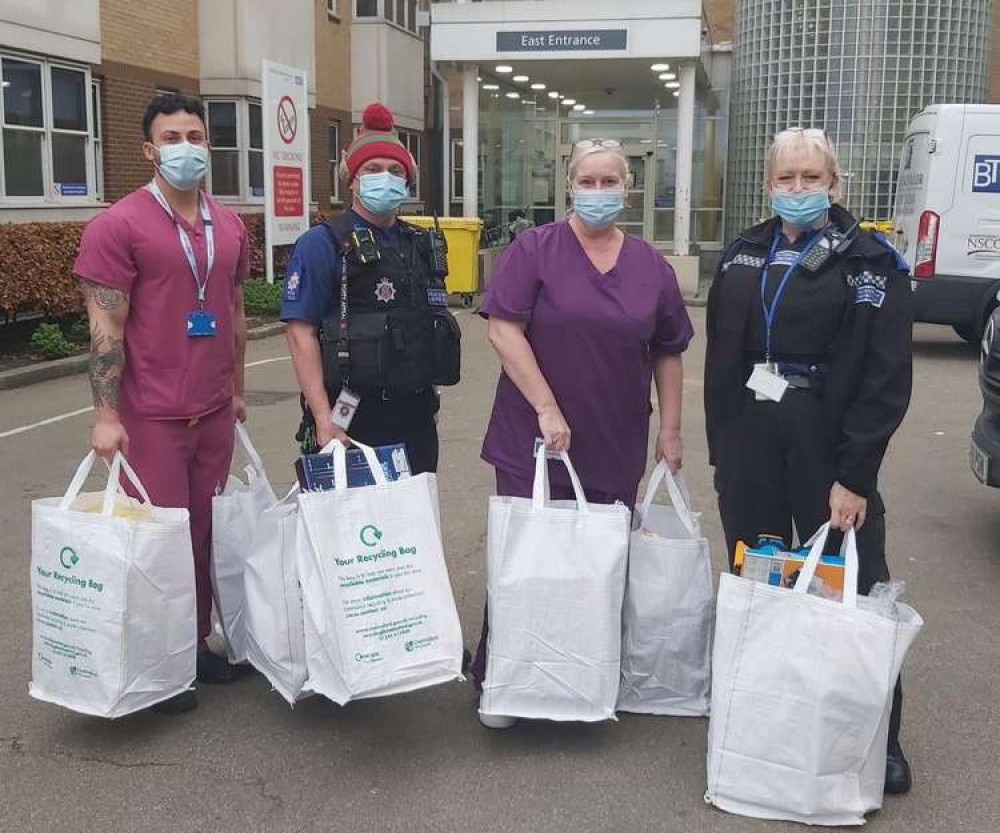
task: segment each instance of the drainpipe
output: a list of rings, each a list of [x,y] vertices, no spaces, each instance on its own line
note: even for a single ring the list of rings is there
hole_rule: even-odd
[[[441,216],[450,217],[450,189],[451,167],[450,142],[450,89],[447,81],[439,71],[436,64],[432,64],[431,71],[432,75],[438,82],[440,91],[442,143],[441,148],[441,177],[442,197]]]

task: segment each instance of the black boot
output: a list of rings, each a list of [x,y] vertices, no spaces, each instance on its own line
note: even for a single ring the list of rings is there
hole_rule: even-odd
[[[156,713],[172,716],[179,715],[191,711],[197,707],[197,699],[196,692],[192,689],[190,689],[152,706],[150,710]]]
[[[906,758],[900,745],[898,739],[890,739],[887,750],[886,773],[884,789],[885,794],[902,794],[910,791],[912,784],[912,777],[910,765]]]
[[[233,682],[240,677],[245,676],[248,672],[241,668],[230,664],[226,658],[220,656],[209,650],[204,650],[197,653],[196,677],[199,682],[210,684],[225,684]]]

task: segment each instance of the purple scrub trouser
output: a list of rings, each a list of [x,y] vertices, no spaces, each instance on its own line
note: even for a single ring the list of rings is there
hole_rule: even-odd
[[[234,420],[232,406],[228,404],[196,420],[156,420],[139,417],[122,408],[121,420],[129,436],[129,461],[156,506],[189,509],[196,584],[198,649],[206,650],[205,640],[211,631],[212,589],[210,573],[212,522],[212,496],[224,489],[232,460],[234,444]]]
[[[496,480],[496,495],[501,496],[531,498],[533,485],[533,477],[520,475],[500,468],[495,468]],[[486,674],[488,633],[488,608],[484,603],[484,614],[480,641],[473,661],[469,669],[476,690],[481,691]],[[635,492],[627,495],[618,495],[584,487],[584,493],[589,502],[601,504],[612,504],[618,499],[631,508],[635,502]],[[574,500],[573,487],[550,484],[550,496],[552,500]]]

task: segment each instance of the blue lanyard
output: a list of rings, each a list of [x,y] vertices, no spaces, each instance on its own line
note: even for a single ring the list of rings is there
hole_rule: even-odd
[[[760,292],[765,328],[765,362],[770,363],[771,357],[772,331],[780,301],[793,272],[822,236],[822,230],[816,231],[805,247],[798,255],[785,272],[778,286],[769,307],[766,301],[766,289],[768,281],[768,269],[774,258],[782,235],[780,230],[775,233],[768,255],[761,272]]]
[[[200,279],[193,247],[187,233],[178,222],[174,213],[159,187],[155,181],[151,181],[147,188],[174,223],[181,245],[195,281],[198,304],[204,306],[208,281],[213,267],[215,254],[213,224],[207,202],[202,195],[199,195],[199,207],[206,235],[207,265],[204,281]]]

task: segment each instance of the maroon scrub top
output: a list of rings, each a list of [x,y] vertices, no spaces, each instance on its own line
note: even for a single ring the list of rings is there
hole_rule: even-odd
[[[523,231],[507,249],[495,267],[480,314],[527,323],[527,339],[572,433],[570,456],[585,487],[633,499],[646,465],[654,360],[662,355],[683,353],[694,333],[671,266],[643,239],[626,234],[616,266],[602,275],[590,261],[568,222],[562,221]],[[501,470],[527,477],[532,473],[534,441],[540,434],[536,412],[506,374],[501,373],[481,457]],[[565,486],[569,482],[562,466],[552,466],[552,481]]]
[[[146,419],[199,418],[233,401],[235,372],[235,288],[249,276],[249,247],[245,225],[235,213],[204,194],[213,220],[215,256],[207,287],[205,308],[215,314],[216,336],[193,338],[187,336],[187,315],[198,308],[196,284],[173,221],[145,187],[128,195],[89,222],[84,231],[73,272],[80,278],[129,293],[130,306],[124,334],[126,358],[121,391],[121,408]],[[200,275],[204,277],[207,261],[207,242],[200,212],[194,227],[178,215],[177,220],[189,235]]]

